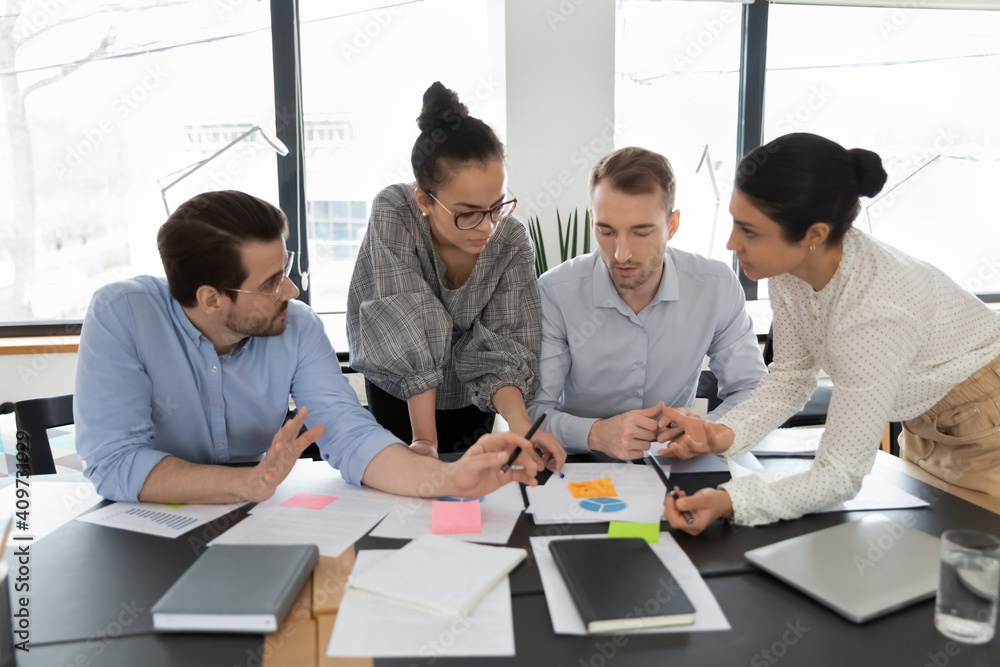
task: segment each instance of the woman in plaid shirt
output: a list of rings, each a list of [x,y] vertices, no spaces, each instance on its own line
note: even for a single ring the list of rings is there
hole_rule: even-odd
[[[532,425],[524,404],[539,387],[540,306],[531,244],[523,224],[511,215],[518,201],[507,188],[503,146],[489,125],[471,116],[455,94],[437,81],[425,92],[418,124],[421,131],[410,156],[417,183],[391,185],[377,195],[352,278],[348,301],[348,332],[351,366],[365,375],[369,406],[378,422],[417,451],[428,455],[465,449],[481,435],[492,430],[495,413],[499,411],[515,433],[525,434]],[[558,468],[566,458],[564,450],[550,433],[541,430],[531,439]]]

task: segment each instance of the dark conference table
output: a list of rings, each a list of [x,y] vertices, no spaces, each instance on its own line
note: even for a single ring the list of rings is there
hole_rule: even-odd
[[[511,574],[516,656],[504,658],[375,659],[375,667],[409,667],[419,665],[540,665],[590,667],[610,665],[728,665],[891,666],[1000,666],[1000,635],[984,646],[957,645],[938,633],[933,625],[933,599],[858,626],[745,562],[744,551],[858,518],[863,512],[834,512],[756,528],[734,527],[720,521],[697,538],[674,532],[674,537],[705,579],[733,628],[729,631],[620,636],[569,637],[553,633],[539,575],[530,557]],[[262,635],[153,634],[149,608],[205,548],[204,542],[246,516],[246,507],[177,539],[166,539],[71,520],[32,548],[31,652],[17,652],[18,665],[51,667],[211,665],[265,667]],[[898,471],[910,465],[880,456],[873,473],[931,504],[926,508],[880,512],[936,536],[950,528],[971,528],[1000,535],[1000,515]],[[529,548],[530,535],[607,532],[606,524],[535,527],[528,515],[522,514],[507,545]],[[670,481],[689,492],[726,481],[728,473],[673,475]],[[359,549],[399,547],[406,541],[364,537],[355,545]]]

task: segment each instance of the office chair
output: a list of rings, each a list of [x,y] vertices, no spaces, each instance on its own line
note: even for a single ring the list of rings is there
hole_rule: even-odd
[[[73,424],[73,395],[59,396],[19,401],[15,403],[15,415],[19,443],[24,433],[28,439],[28,470],[30,475],[54,474],[56,470],[46,429]]]

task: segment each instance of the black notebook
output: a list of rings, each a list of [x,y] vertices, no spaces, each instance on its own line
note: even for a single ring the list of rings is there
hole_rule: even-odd
[[[318,561],[319,553],[316,545],[223,545],[209,547],[166,592],[151,609],[154,629],[158,631],[197,632],[234,632],[263,633],[276,631]]]
[[[590,634],[694,623],[695,610],[682,589],[645,540],[636,538],[615,539],[564,539],[551,541],[549,548]]]

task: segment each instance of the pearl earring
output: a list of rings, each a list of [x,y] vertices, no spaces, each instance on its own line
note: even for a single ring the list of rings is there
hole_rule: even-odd
[[[809,248],[811,253],[812,252],[814,253],[816,249],[815,245],[811,245]]]

